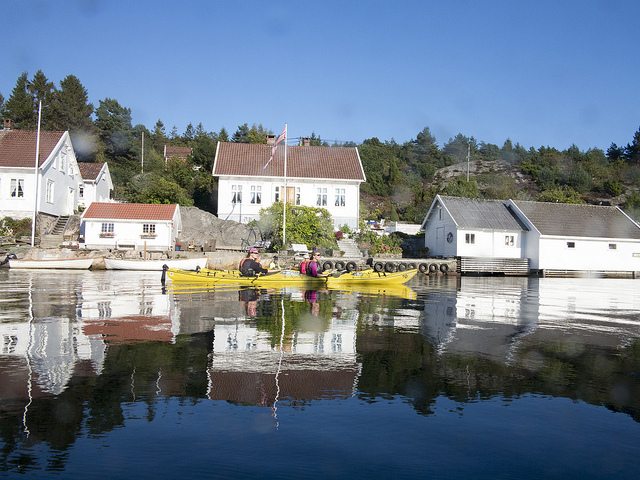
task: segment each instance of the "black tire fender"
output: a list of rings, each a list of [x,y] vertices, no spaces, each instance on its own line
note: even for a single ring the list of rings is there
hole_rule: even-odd
[[[345,266],[345,263],[342,261],[336,261],[334,266],[336,270],[340,271],[344,270]]]
[[[323,270],[328,270],[333,269],[334,266],[332,261],[325,261],[322,265]]]
[[[402,272],[407,270],[407,265],[404,263],[399,263],[397,267],[398,271]]]
[[[393,273],[393,272],[397,271],[397,266],[395,263],[391,262],[387,262],[385,265],[385,271],[389,273]]]
[[[346,269],[348,272],[352,272],[356,270],[357,270],[357,265],[355,262],[351,261],[350,261],[346,263]]]
[[[379,262],[375,262],[377,263],[374,263],[373,268],[375,272],[380,272],[384,271],[385,267],[383,263]]]
[[[436,273],[438,270],[438,265],[436,264],[430,264],[429,267],[429,272],[432,273]]]
[[[449,268],[448,264],[440,264],[439,268],[440,272],[447,274],[449,270]]]
[[[419,272],[423,273],[427,273],[429,268],[427,264],[425,263],[420,263],[418,267]]]

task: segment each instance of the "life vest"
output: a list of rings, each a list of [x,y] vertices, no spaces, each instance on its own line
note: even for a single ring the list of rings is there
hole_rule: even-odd
[[[299,268],[300,273],[306,275],[307,273],[307,269],[309,261],[305,259],[300,263]]]

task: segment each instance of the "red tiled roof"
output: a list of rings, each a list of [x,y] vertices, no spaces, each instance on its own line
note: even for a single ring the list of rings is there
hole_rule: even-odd
[[[37,131],[21,130],[2,130],[0,133],[0,167],[34,167],[35,159]],[[65,132],[57,131],[40,131],[39,166],[43,164],[51,154],[54,148]]]
[[[83,215],[83,219],[108,219],[131,220],[172,220],[178,204],[152,204],[122,203],[92,202]]]
[[[103,167],[105,163],[87,162],[78,162],[79,170],[83,180],[96,180],[96,179]]]
[[[293,178],[310,178],[333,179],[365,181],[364,174],[356,148],[311,146],[293,146],[287,148],[287,176]],[[280,177],[284,176],[284,147],[280,146],[268,167],[263,169],[264,165],[268,162],[271,154],[271,146],[264,144],[253,144],[222,142],[218,144],[217,157],[214,168],[213,175],[238,176],[275,176]]]

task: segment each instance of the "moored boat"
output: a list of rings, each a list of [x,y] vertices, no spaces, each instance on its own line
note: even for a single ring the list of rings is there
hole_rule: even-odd
[[[293,270],[284,270],[253,277],[242,276],[238,270],[215,270],[203,269],[199,271],[187,271],[169,268],[166,273],[169,279],[175,283],[188,283],[254,285],[266,286],[271,285],[285,285],[290,284],[294,285],[339,287],[343,285],[401,285],[412,279],[417,273],[416,269],[399,272],[376,272],[371,269],[362,271],[338,273],[327,273],[318,277],[313,277],[305,275]]]
[[[346,272],[336,276],[331,275],[327,277],[327,285],[330,287],[339,287],[342,285],[401,285],[408,282],[417,274],[418,270],[414,269],[407,270],[400,272],[378,272],[373,269],[369,269],[360,271]]]
[[[174,269],[170,269],[165,273],[174,283],[209,284],[259,285],[261,286],[276,285],[293,285],[316,286],[320,287],[326,285],[326,277],[313,277],[301,274],[293,270],[284,270],[257,276],[251,277],[242,276],[238,270],[215,270],[203,269],[199,272]]]
[[[94,258],[53,258],[49,259],[29,260],[9,259],[9,267],[12,269],[62,269],[85,270],[90,268],[93,264]]]
[[[174,259],[145,260],[141,259],[124,259],[104,258],[106,270],[130,270],[153,271],[162,271],[164,264],[173,269],[188,270],[204,269],[207,264],[207,257],[198,257],[194,258]]]

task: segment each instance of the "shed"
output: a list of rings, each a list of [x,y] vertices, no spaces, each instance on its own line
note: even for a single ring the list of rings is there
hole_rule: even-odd
[[[166,205],[150,204],[93,202],[84,212],[81,219],[81,240],[84,249],[123,249],[157,251],[170,251],[174,249],[176,240],[182,229],[182,225],[179,205],[175,204]]]

